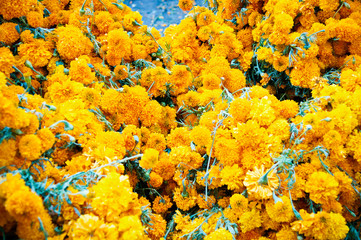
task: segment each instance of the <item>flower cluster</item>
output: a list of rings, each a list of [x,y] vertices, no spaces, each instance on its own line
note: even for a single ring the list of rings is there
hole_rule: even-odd
[[[274,1],[208,0],[208,7],[193,6],[193,0],[179,0],[179,8],[190,13],[179,24],[168,27],[163,35],[156,29],[143,25],[142,16],[118,0],[68,0],[18,1],[2,0],[0,7],[0,236],[25,239],[228,239],[357,239],[360,234],[361,134],[361,5],[359,1],[300,1],[288,0]]]

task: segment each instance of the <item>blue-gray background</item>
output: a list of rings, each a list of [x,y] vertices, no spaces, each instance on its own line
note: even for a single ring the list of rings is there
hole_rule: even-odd
[[[178,0],[124,0],[124,4],[130,7],[134,11],[138,11],[143,17],[143,24],[154,27],[163,32],[165,28],[172,24],[179,24],[184,17],[187,13],[182,11],[178,6]],[[196,0],[196,5],[201,6],[199,5],[204,5],[204,0]]]

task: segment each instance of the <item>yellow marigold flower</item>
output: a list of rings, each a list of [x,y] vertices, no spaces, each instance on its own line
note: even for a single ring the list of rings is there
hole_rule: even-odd
[[[89,214],[81,215],[70,229],[69,235],[70,239],[92,239],[96,240],[105,239],[118,239],[118,232],[116,226],[111,224],[105,224],[103,220],[96,216]]]
[[[213,232],[205,237],[204,240],[233,240],[233,236],[229,231],[224,228],[219,228]]]
[[[208,128],[204,127],[206,126],[198,125],[191,130],[190,135],[191,140],[198,146],[203,146],[208,147],[212,142],[211,132]]]
[[[159,152],[155,149],[151,148],[147,148],[149,149],[146,149],[140,161],[139,160],[139,164],[142,168],[146,169],[150,169],[156,164],[159,159]]]
[[[247,190],[249,194],[257,199],[268,199],[272,197],[272,194],[273,190],[277,188],[279,184],[279,181],[274,170],[269,171],[265,172],[265,168],[263,164],[260,169],[256,167],[255,166],[254,171],[249,170],[246,174],[246,175],[245,179],[243,183],[247,188]]]
[[[122,80],[128,78],[129,76],[128,70],[127,66],[123,65],[117,65],[114,70],[115,75],[115,79],[118,80]]]
[[[37,137],[41,140],[42,150],[40,151],[44,152],[49,149],[54,145],[55,141],[55,136],[51,131],[49,128],[44,128],[37,131]]]
[[[136,11],[134,12],[132,11],[125,15],[123,20],[122,23],[125,30],[133,32],[133,33],[141,27],[139,26],[143,24],[142,17],[140,13]]]
[[[197,196],[197,206],[198,204],[199,208],[204,209],[210,209],[215,205],[216,201],[215,197],[213,195],[207,196],[207,202],[204,195],[202,194],[201,194]]]
[[[180,146],[190,146],[191,140],[190,135],[190,131],[185,127],[178,127],[180,128],[172,129],[170,134],[167,137],[167,146],[170,148],[172,148]]]
[[[283,201],[277,201],[276,204],[273,200],[269,200],[269,201],[266,205],[266,210],[268,215],[273,221],[280,222],[290,222],[294,217],[293,208],[292,210],[291,200],[286,196],[282,196],[281,199]]]
[[[194,0],[179,0],[178,6],[180,6],[178,7],[184,11],[189,11],[193,8]]]
[[[204,160],[199,153],[195,152],[192,151],[190,147],[186,146],[173,147],[168,159],[175,165],[176,165],[180,164],[182,168],[189,169],[195,169],[199,168],[202,164]]]
[[[359,87],[361,84],[361,76],[360,72],[351,70],[352,69],[346,69],[341,72],[340,82],[342,87],[348,91],[354,92],[358,86]]]
[[[215,19],[216,18],[214,14],[211,10],[208,9],[204,11],[197,15],[197,24],[200,28],[201,27],[211,24]]]
[[[241,168],[237,166],[239,165],[235,164],[231,166],[226,166],[222,169],[221,174],[221,179],[222,179],[221,183],[225,185],[227,185],[227,189],[232,190],[239,192],[242,190],[243,184],[243,179],[244,173],[242,168]]]
[[[188,91],[186,94],[180,95],[177,97],[177,102],[179,106],[185,105],[186,106],[191,107],[195,107],[199,105],[200,103],[200,93],[199,93],[195,91]]]
[[[163,178],[158,174],[152,171],[149,176],[150,176],[149,185],[154,188],[158,188],[162,186],[163,182]]]
[[[229,200],[231,207],[231,208],[237,212],[242,213],[247,211],[248,209],[248,203],[249,203],[248,199],[241,194],[233,194]]]
[[[56,46],[58,52],[61,58],[69,62],[82,55],[89,55],[93,49],[93,45],[90,40],[84,35],[80,29],[72,25],[68,25],[66,26],[57,28],[55,32],[57,34],[58,38]]]
[[[117,239],[123,240],[132,239],[147,239],[146,235],[145,235],[143,226],[139,216],[135,216],[129,215],[131,216],[127,216],[120,218],[118,225],[118,230],[120,234],[121,238],[117,237]]]
[[[107,46],[107,53],[106,58],[108,63],[113,66],[118,65],[120,64],[123,58],[129,58],[131,54],[131,40],[128,35],[124,30],[120,29],[116,29],[110,31],[107,36],[108,45]]]
[[[243,213],[239,219],[238,223],[240,226],[242,232],[244,233],[252,230],[256,228],[261,227],[262,223],[262,219],[261,216],[260,211],[255,208],[252,208],[251,210],[244,213]]]
[[[316,213],[309,214],[303,209],[301,209],[300,212],[302,220],[296,221],[291,224],[293,230],[305,235],[307,237],[311,237],[318,240],[340,240],[345,238],[349,230],[349,229],[344,218],[341,214],[335,213],[330,213],[323,211]]]
[[[12,66],[16,65],[16,61],[13,55],[9,49],[5,47],[1,47],[0,50],[0,68],[3,73],[8,77],[9,77],[11,73],[15,71]]]
[[[147,89],[148,89],[149,94],[151,94],[155,97],[162,96],[165,94],[166,88],[166,83],[169,82],[169,75],[167,71],[163,68],[161,67],[157,67],[155,68],[149,68],[145,70],[142,72],[142,76],[140,80],[141,85]]]
[[[172,192],[174,193],[173,200],[176,203],[177,207],[183,211],[187,211],[193,207],[196,206],[197,195],[198,195],[195,189],[196,188],[188,188],[178,187]]]
[[[48,238],[51,239],[54,235],[55,234],[54,230],[54,226],[52,223],[51,217],[49,215],[44,209],[43,212],[36,217],[36,219],[28,219],[23,222],[22,223],[17,225],[16,232],[17,236],[21,239],[37,240],[38,239],[45,239],[44,233],[43,228],[48,235]],[[39,217],[41,219],[42,225],[40,225]]]
[[[92,199],[90,203],[96,215],[105,219],[105,221],[113,221],[123,216],[130,214],[140,216],[141,212],[140,206],[137,198],[137,194],[133,192],[130,186],[130,183],[127,176],[121,175],[115,172],[111,172],[104,178],[99,181],[96,185],[92,187],[95,195]]]
[[[37,0],[20,0],[16,2],[9,0],[5,0],[0,2],[0,15],[2,15],[5,20],[9,20],[13,18],[18,18],[26,15],[30,10],[31,6],[33,6],[37,4]]]
[[[221,84],[221,80],[216,74],[212,73],[208,74],[204,74],[201,76],[204,89],[205,88],[211,90],[220,88]]]
[[[267,132],[272,136],[278,137],[283,141],[288,140],[290,136],[290,126],[286,119],[277,119],[267,128]]]
[[[151,133],[147,142],[146,143],[145,148],[151,148],[155,149],[160,153],[166,149],[166,141],[164,135],[160,133]]]
[[[20,223],[30,219],[36,221],[38,216],[44,211],[43,203],[41,197],[34,193],[29,190],[25,191],[18,191],[17,189],[13,189],[14,193],[6,200],[5,205],[6,209],[14,219]]]
[[[141,123],[146,127],[151,127],[149,126],[154,125],[161,121],[162,113],[162,106],[156,100],[152,100],[148,102],[141,111],[140,118]]]
[[[286,225],[287,226],[283,226],[281,230],[279,230],[276,234],[277,240],[297,240],[297,233],[290,228],[290,227]]]
[[[253,99],[252,101],[250,113],[250,118],[255,121],[258,122],[261,127],[267,127],[276,119],[275,112],[271,105],[272,105],[272,101],[265,97],[261,99]]]
[[[327,173],[323,172],[314,172],[309,178],[306,184],[306,186],[305,191],[309,193],[310,193],[310,199],[315,202],[318,203],[323,204],[327,204],[329,200],[336,199],[339,193],[339,184],[335,177]]]
[[[169,78],[169,83],[171,83],[172,91],[173,89],[172,95],[176,96],[183,93],[187,92],[188,88],[192,83],[193,78],[191,73],[192,72],[188,71],[187,66],[183,65],[176,65],[172,67],[172,73]]]
[[[230,104],[229,112],[232,116],[235,124],[239,122],[241,123],[245,123],[247,119],[251,118],[250,117],[249,114],[251,110],[251,101],[245,98],[235,98]]]
[[[301,87],[306,88],[312,88],[313,86],[313,82],[309,80],[319,76],[320,74],[320,68],[317,63],[317,59],[313,59],[315,60],[301,61],[296,62],[294,67],[290,75],[290,80],[292,84],[292,85]]]
[[[157,196],[152,203],[152,209],[153,209],[155,213],[161,214],[166,212],[169,208],[171,208],[173,204],[172,203],[170,197],[166,195],[162,196]]]
[[[86,105],[86,108],[93,109],[97,107],[98,107],[99,104],[101,99],[101,92],[98,90],[93,88],[87,87],[81,92],[81,98]]]
[[[153,167],[152,171],[156,172],[157,173],[166,181],[170,180],[174,175],[176,168],[175,170],[175,165],[169,161],[169,156],[168,154],[164,152],[163,154],[163,151],[160,155],[159,160]]]
[[[88,56],[80,56],[80,57],[70,62],[69,75],[71,78],[71,80],[82,83],[86,85],[90,84],[96,80],[95,72],[92,72],[92,70],[88,64],[90,63],[90,60]]]
[[[19,151],[22,157],[23,157],[30,161],[38,159],[41,155],[41,150],[42,148],[41,141],[36,135],[30,134],[28,135],[22,136],[19,142]]]
[[[283,100],[285,101],[281,101],[277,102],[276,108],[281,116],[286,119],[288,119],[294,117],[298,113],[299,109],[297,102],[290,100]]]
[[[0,42],[4,42],[5,44],[10,45],[14,43],[18,40],[20,36],[15,27],[18,25],[16,23],[8,22],[0,25]]]

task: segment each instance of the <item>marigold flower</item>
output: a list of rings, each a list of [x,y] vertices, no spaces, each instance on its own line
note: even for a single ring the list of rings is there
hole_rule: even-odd
[[[2,15],[5,20],[10,20],[13,18],[18,18],[26,15],[30,10],[31,6],[33,6],[37,4],[37,0],[20,0],[16,2],[16,4],[12,1],[10,0],[0,1],[0,15]]]
[[[17,24],[16,23],[8,22],[0,25],[0,42],[3,42],[8,45],[15,43],[19,38],[20,36],[16,29]]]
[[[314,172],[309,178],[306,184],[306,186],[305,191],[309,193],[310,193],[310,199],[315,202],[318,203],[323,204],[327,204],[329,200],[336,199],[338,194],[339,194],[339,184],[335,177],[327,173],[323,172]]]
[[[170,197],[166,195],[162,196],[157,196],[152,203],[152,208],[154,211],[155,212],[159,214],[165,213],[173,204],[171,201]]]
[[[118,80],[123,80],[127,78],[128,78],[129,75],[127,66],[123,65],[117,65],[114,70],[115,75],[115,79]]]
[[[3,73],[7,76],[9,77],[11,73],[15,71],[13,67],[11,67],[15,65],[16,61],[13,55],[9,49],[5,47],[1,47],[0,50],[0,68]]]
[[[340,240],[345,238],[349,230],[349,229],[344,218],[341,214],[335,213],[330,213],[323,211],[316,213],[309,214],[303,209],[301,209],[300,212],[302,220],[296,221],[291,224],[293,230],[305,235],[307,237],[312,237],[319,240],[324,239],[330,239]]]
[[[36,135],[30,134],[28,135],[22,136],[19,142],[19,151],[22,157],[23,157],[30,161],[35,160],[39,158],[42,152],[41,153],[42,146],[41,141]]]
[[[184,11],[189,11],[191,10],[193,6],[194,0],[179,0],[178,6]]]
[[[227,230],[224,228],[219,228],[213,232],[205,237],[204,239],[207,240],[231,240],[233,239],[233,235]]]
[[[262,219],[260,213],[260,211],[255,208],[252,208],[251,210],[244,213],[243,213],[239,219],[238,223],[240,226],[242,232],[244,233],[252,230],[256,228],[261,227],[262,223]]]
[[[146,149],[140,161],[139,160],[139,164],[142,168],[146,169],[150,169],[158,162],[159,158],[159,152],[155,149],[151,148],[147,148],[149,149]]]
[[[44,21],[43,14],[40,13],[35,11],[31,11],[27,13],[26,18],[29,25],[34,28],[42,27],[44,23]]]
[[[243,183],[247,188],[247,190],[249,194],[257,199],[268,199],[272,197],[272,192],[278,187],[279,183],[279,181],[274,170],[269,171],[265,172],[265,168],[263,164],[260,168],[255,167],[253,171],[247,171],[245,179]]]
[[[82,55],[89,55],[93,49],[93,45],[90,40],[84,35],[80,29],[72,25],[68,25],[66,26],[57,28],[55,32],[57,34],[58,38],[56,46],[58,52],[62,59],[69,62]]]

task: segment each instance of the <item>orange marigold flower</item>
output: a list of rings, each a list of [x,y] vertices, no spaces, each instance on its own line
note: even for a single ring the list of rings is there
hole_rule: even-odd
[[[43,14],[40,13],[35,11],[30,11],[26,16],[26,18],[28,22],[29,25],[34,28],[42,27],[44,23],[44,22]]]
[[[93,49],[93,45],[91,41],[84,35],[80,29],[72,25],[66,25],[68,26],[56,28],[55,32],[58,36],[57,45],[56,43],[57,50],[62,59],[69,61],[73,60],[78,57],[82,55],[89,55]]]
[[[117,80],[121,80],[125,79],[129,77],[128,67],[124,65],[117,65],[114,70],[115,78]]]
[[[172,73],[170,76],[169,81],[172,85],[171,84],[172,90],[172,95],[176,96],[182,93],[183,93],[187,92],[188,88],[192,83],[193,78],[191,73],[185,65],[174,65],[172,69]]]
[[[179,0],[178,6],[184,11],[190,11],[192,9],[194,2],[194,0]]]
[[[157,196],[154,200],[152,204],[152,208],[154,211],[155,212],[159,214],[164,213],[173,205],[169,196],[165,195],[163,196]]]
[[[151,133],[149,136],[149,138],[146,143],[145,148],[152,148],[158,150],[160,153],[166,149],[166,141],[164,135],[160,133]]]
[[[14,139],[7,139],[9,140],[4,140],[0,145],[0,167],[8,166],[12,164],[14,160],[16,153],[17,153],[16,142]]]
[[[40,157],[42,148],[41,140],[35,135],[31,134],[23,136],[22,136],[19,142],[19,151],[22,157],[23,157],[30,161],[38,159]]]
[[[13,67],[16,63],[15,57],[13,55],[9,49],[5,47],[0,47],[0,66],[1,72],[3,72],[7,77],[11,76],[9,75],[15,71]]]
[[[0,42],[4,42],[5,44],[9,45],[14,43],[19,39],[20,35],[17,31],[16,28],[17,24],[16,23],[8,22],[0,25]]]
[[[148,102],[141,111],[140,118],[141,123],[146,127],[149,127],[156,124],[160,121],[161,121],[162,115],[162,106],[156,100],[152,100]]]
[[[125,29],[134,33],[137,29],[138,30],[143,23],[141,14],[139,12],[135,11],[132,11],[130,12],[124,16],[124,18],[122,22],[124,29]]]
[[[279,181],[274,170],[269,171],[265,172],[265,168],[263,164],[260,168],[255,167],[253,171],[249,170],[246,174],[246,175],[245,179],[243,183],[247,188],[248,193],[252,196],[253,196],[257,199],[268,199],[272,197],[272,194],[273,190],[277,188],[279,184]]]
[[[0,15],[2,15],[5,20],[9,20],[13,18],[18,18],[26,15],[30,10],[31,6],[37,5],[37,0],[20,0],[15,2],[11,0],[3,0],[5,1],[0,1]]]
[[[167,144],[169,148],[172,148],[180,146],[190,146],[191,140],[190,135],[190,131],[185,127],[181,127],[171,130],[171,132],[167,137]]]
[[[121,29],[116,29],[110,31],[107,36],[108,45],[107,46],[107,53],[106,58],[108,63],[113,66],[118,65],[120,64],[123,58],[129,58],[131,54],[131,40],[128,35],[127,32]]]
[[[154,188],[159,188],[163,183],[163,178],[158,174],[152,171],[149,176],[150,176],[149,185]]]

